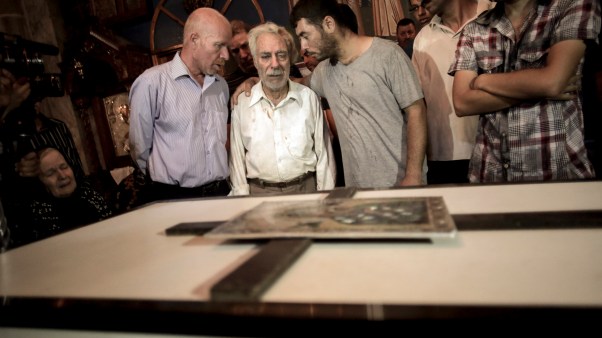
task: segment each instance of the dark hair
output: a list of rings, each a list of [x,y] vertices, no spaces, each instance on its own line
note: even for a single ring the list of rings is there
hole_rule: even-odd
[[[399,28],[401,26],[406,26],[411,24],[412,25],[415,27],[416,27],[415,21],[410,18],[404,18],[400,20],[399,20],[397,24],[397,28]]]
[[[234,36],[242,32],[247,33],[251,30],[251,25],[241,20],[239,20],[235,19],[230,21],[231,28],[232,32],[232,36]]]
[[[331,16],[339,26],[346,28],[353,31],[353,29],[350,25],[348,16],[342,13],[341,6],[334,0],[300,0],[293,8],[290,17],[290,22],[292,27],[296,27],[298,22],[302,19],[306,19],[310,23],[319,27],[321,27],[323,19],[327,16]],[[357,22],[355,24],[357,27]]]
[[[348,27],[350,30],[356,34],[358,34],[358,23],[357,18],[355,14],[351,8],[348,5],[344,4],[338,4],[339,8],[341,12],[342,17],[341,17],[344,22],[344,26]]]
[[[68,158],[68,157],[63,150],[57,148],[52,146],[45,146],[43,147],[35,150],[35,152],[39,160],[40,159],[41,161],[42,156],[45,156],[48,152],[53,151],[55,151],[59,153],[72,170],[73,170],[73,165]]]

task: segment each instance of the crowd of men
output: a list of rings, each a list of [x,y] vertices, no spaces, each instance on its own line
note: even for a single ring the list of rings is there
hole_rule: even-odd
[[[357,33],[357,20],[351,10],[333,0],[299,0],[290,12],[290,23],[299,40],[300,54],[292,36],[285,28],[269,22],[252,28],[238,19],[231,22],[212,8],[199,8],[185,22],[182,50],[169,62],[148,69],[133,83],[130,93],[130,138],[132,158],[146,179],[141,202],[163,199],[236,195],[258,195],[334,189],[337,184],[337,170],[344,175],[344,186],[363,188],[385,188],[429,184],[589,179],[596,176],[585,146],[583,111],[579,88],[586,45],[598,41],[600,30],[600,3],[596,0],[409,0],[415,20],[400,20],[397,32],[398,43]],[[293,63],[301,54],[307,61],[311,74],[303,77]],[[221,75],[231,55],[239,67],[227,80]],[[340,154],[339,168],[334,153]]]
[[[198,9],[186,22],[183,49],[172,62],[149,69],[136,82],[131,90],[133,158],[150,176],[151,186],[173,191],[172,197],[229,195],[331,189],[336,171],[332,160],[331,136],[320,107],[320,98],[327,100],[336,126],[346,187],[377,188],[438,183],[568,180],[595,177],[584,145],[582,109],[576,86],[586,40],[597,41],[600,28],[600,4],[593,0],[563,1],[510,0],[493,2],[485,0],[411,1],[411,10],[420,26],[409,19],[398,24],[399,45],[377,38],[357,34],[350,22],[356,21],[334,1],[301,0],[293,7],[290,18],[304,57],[320,60],[310,75],[300,79],[289,74],[297,52],[285,29],[270,23],[250,29],[236,21],[230,26],[224,16],[210,9]],[[235,56],[240,72],[249,76],[234,94],[227,90],[226,82],[218,73],[230,54]],[[229,101],[234,102],[229,135],[231,144],[226,148]],[[412,56],[403,52],[409,42],[413,48]]]

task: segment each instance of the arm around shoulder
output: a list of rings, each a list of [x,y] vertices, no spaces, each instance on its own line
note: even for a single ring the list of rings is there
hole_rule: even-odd
[[[248,98],[251,94],[251,90],[253,86],[259,82],[259,78],[257,77],[250,77],[241,83],[235,90],[231,97],[231,100],[232,110],[234,110],[234,107],[239,104],[238,99],[241,93],[244,93]]]

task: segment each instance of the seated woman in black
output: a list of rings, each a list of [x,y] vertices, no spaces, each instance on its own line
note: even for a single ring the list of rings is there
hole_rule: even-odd
[[[72,169],[58,150],[53,148],[46,148],[38,152],[40,167],[39,178],[45,190],[35,197],[31,203],[31,221],[19,227],[18,231],[12,233],[13,241],[13,247],[52,236],[71,229],[99,221],[108,217],[112,214],[106,203],[99,193],[93,190],[87,181],[77,182]]]

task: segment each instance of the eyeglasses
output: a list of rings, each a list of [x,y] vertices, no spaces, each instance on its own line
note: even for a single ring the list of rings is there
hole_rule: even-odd
[[[418,8],[422,7],[424,9],[426,4],[427,4],[431,1],[429,0],[422,0],[419,5],[413,5],[409,7],[409,12],[412,13],[419,9]]]

